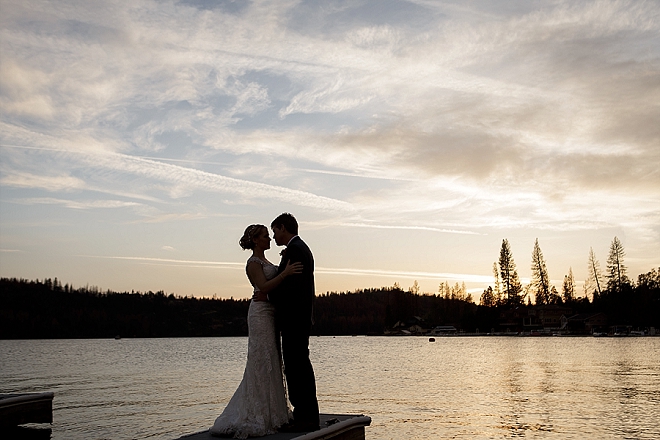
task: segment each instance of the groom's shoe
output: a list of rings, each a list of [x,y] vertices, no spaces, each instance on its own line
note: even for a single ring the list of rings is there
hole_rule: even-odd
[[[293,421],[295,422],[285,424],[278,429],[278,432],[310,432],[315,431],[320,429],[319,424],[312,422],[299,422]]]

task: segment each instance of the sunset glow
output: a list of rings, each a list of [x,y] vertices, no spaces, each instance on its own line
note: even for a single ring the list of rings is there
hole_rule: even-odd
[[[251,293],[238,240],[249,223],[267,224],[281,212],[293,212],[315,257],[317,293],[400,284],[405,290],[417,279],[423,292],[436,293],[440,282],[465,283],[476,298],[491,282],[502,239],[508,238],[523,284],[529,278],[532,249],[537,237],[557,289],[571,267],[581,295],[590,246],[604,267],[613,236],[622,240],[631,279],[660,265],[660,5],[653,1],[434,2],[430,1],[237,1],[225,0],[48,2],[3,0],[0,17],[0,275],[4,277],[53,278],[78,286],[93,285],[112,290],[162,290],[180,295],[249,297]],[[279,249],[273,245],[268,258],[277,263]]]

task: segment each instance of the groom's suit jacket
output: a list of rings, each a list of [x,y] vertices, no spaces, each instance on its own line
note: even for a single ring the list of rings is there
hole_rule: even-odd
[[[296,235],[288,245],[279,266],[279,272],[283,271],[289,261],[293,263],[298,262],[302,263],[302,273],[287,276],[275,290],[269,293],[269,300],[274,304],[279,328],[284,331],[293,330],[309,334],[311,328],[313,303],[315,295],[314,272],[314,263],[313,256],[309,248],[301,238]]]

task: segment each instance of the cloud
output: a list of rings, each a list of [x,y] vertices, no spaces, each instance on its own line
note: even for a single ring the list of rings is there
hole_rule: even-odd
[[[51,97],[45,92],[50,79],[46,73],[19,65],[15,60],[7,59],[0,64],[0,98],[0,106],[5,114],[10,114],[15,117],[24,118],[51,119],[55,111]]]
[[[279,113],[280,119],[295,113],[339,113],[360,107],[370,101],[373,96],[365,95],[362,93],[357,94],[350,88],[345,87],[343,77],[337,78],[329,78],[329,82],[317,84],[311,89],[300,93],[295,96],[287,107],[280,110]]]
[[[176,165],[167,164],[151,160],[116,154],[90,156],[90,165],[99,166],[121,172],[139,175],[157,180],[161,180],[183,185],[190,188],[212,191],[232,193],[248,199],[257,198],[270,198],[301,206],[308,206],[323,210],[351,210],[350,204],[337,200],[312,194],[307,192],[255,182],[246,181]]]
[[[78,178],[68,175],[58,175],[52,176],[42,175],[38,175],[22,172],[10,172],[0,179],[0,184],[7,186],[44,189],[50,191],[66,191],[79,190],[85,188],[85,182]]]
[[[161,199],[183,201],[199,190],[232,195],[236,204],[268,199],[328,212],[359,213],[355,224],[389,224],[383,220],[391,215],[393,226],[453,231],[509,224],[561,228],[625,221],[619,212],[635,212],[637,225],[652,221],[660,186],[659,120],[660,78],[659,10],[654,2],[604,1],[497,4],[486,2],[455,5],[433,2],[330,2],[323,7],[307,1],[270,4],[194,1],[167,3],[137,2],[129,8],[114,2],[93,2],[82,8],[66,2],[55,4],[7,3],[3,38],[2,143],[120,154],[58,157],[66,166],[52,177],[41,178],[38,165],[27,158],[4,168],[2,185],[68,191],[85,187],[152,197],[156,191],[166,194]],[[221,173],[208,171],[213,162],[227,164]],[[122,186],[128,177],[140,190]]]
[[[198,190],[227,193],[239,196],[245,200],[254,199],[266,199],[277,200],[300,206],[307,206],[322,210],[331,210],[352,211],[353,207],[349,203],[327,197],[319,196],[308,192],[262,183],[238,179],[200,170],[117,153],[86,153],[64,150],[55,150],[56,155],[79,162],[74,168],[79,168],[84,164],[86,174],[93,180],[99,174],[91,170],[100,170],[103,174],[114,173],[133,175],[146,178],[150,181],[160,181],[170,184],[170,196],[175,197],[190,190]],[[39,176],[7,170],[10,174],[3,177],[1,181],[4,185],[57,190],[83,189],[87,186],[84,180],[70,176]],[[43,153],[52,153],[52,150],[44,149]],[[70,162],[66,165],[71,166]]]
[[[391,225],[371,223],[347,222],[339,220],[336,222],[330,222],[326,221],[316,222],[308,222],[305,224],[312,227],[317,226],[350,227],[357,228],[386,229],[411,230],[437,232],[441,233],[465,235],[482,235],[476,232],[465,230],[448,229],[425,226],[403,225]]]
[[[366,270],[350,268],[337,268],[317,267],[314,272],[318,274],[331,275],[375,276],[376,275],[392,277],[415,277],[421,279],[437,279],[487,283],[492,281],[492,276],[487,276],[464,274],[421,272],[375,270]],[[194,267],[203,267],[219,269],[230,269],[234,270],[243,268],[245,263],[197,260],[186,260],[131,256],[109,256],[87,255],[79,255],[79,257],[104,259],[126,260],[152,264]]]
[[[317,267],[314,272],[319,274],[336,275],[371,276],[376,275],[390,277],[407,277],[421,279],[449,280],[484,283],[489,283],[493,280],[492,276],[487,276],[468,274],[442,273],[424,272],[395,271],[379,270],[369,270],[349,268],[333,268]]]
[[[71,209],[109,209],[142,206],[139,203],[116,200],[95,200],[79,201],[51,198],[28,198],[15,200],[13,202],[29,205],[41,204],[62,205]]]
[[[187,260],[171,259],[131,256],[110,256],[88,255],[77,255],[80,257],[100,259],[109,259],[135,261],[140,262],[156,264],[169,265],[200,267],[205,267],[223,269],[243,269],[246,263],[212,261],[198,260]]]
[[[476,235],[480,235],[479,233],[468,231],[449,229],[444,229],[431,227],[417,226],[407,226],[385,225],[366,224],[360,223],[344,223],[339,226],[357,227],[362,228],[387,229],[394,229],[415,230],[419,230],[444,233],[455,234]]]
[[[346,0],[322,2],[286,0],[276,2],[183,0],[152,2],[3,0],[0,18],[0,181],[4,202],[26,218],[20,226],[35,225],[33,209],[14,202],[39,204],[51,210],[67,207],[58,223],[76,226],[78,210],[103,210],[130,235],[148,223],[182,223],[222,216],[223,226],[283,205],[297,209],[306,225],[318,228],[371,228],[368,235],[401,238],[414,231],[448,247],[448,253],[432,256],[455,272],[384,272],[382,276],[451,277],[460,281],[479,271],[444,258],[454,252],[470,253],[478,261],[483,243],[505,233],[519,237],[545,234],[574,242],[614,232],[631,238],[630,261],[654,261],[660,232],[660,106],[660,10],[654,1],[611,0],[508,2],[466,2]],[[224,266],[205,261],[135,259],[139,264],[241,269],[243,264]],[[350,276],[380,276],[329,260],[323,271]],[[153,240],[144,248],[164,252],[163,240]],[[109,243],[108,255],[122,254]]]

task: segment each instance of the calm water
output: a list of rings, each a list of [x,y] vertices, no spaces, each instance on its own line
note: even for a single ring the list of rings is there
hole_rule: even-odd
[[[494,439],[517,438],[562,439],[660,439],[660,338],[565,338],[459,337],[437,338],[435,344],[422,337],[319,337],[311,340],[312,360],[316,371],[319,402],[323,413],[362,413],[372,417],[372,426],[367,429],[367,439]],[[183,339],[62,340],[0,341],[0,392],[55,392],[52,439],[171,439],[209,427],[221,411],[242,378],[247,346],[247,338],[193,338]]]

